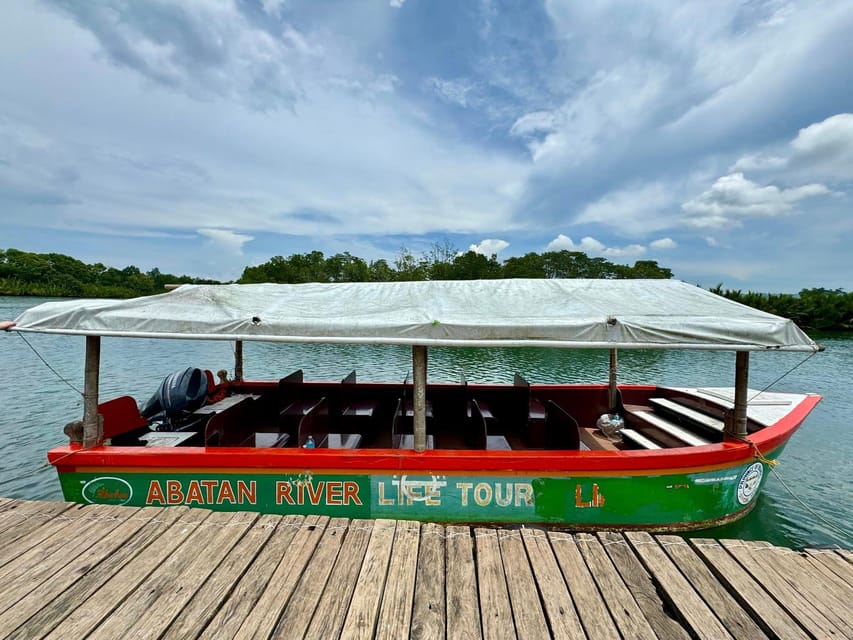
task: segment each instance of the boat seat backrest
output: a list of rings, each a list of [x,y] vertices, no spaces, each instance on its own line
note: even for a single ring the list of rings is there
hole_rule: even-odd
[[[246,397],[235,404],[214,415],[208,422],[205,429],[205,444],[215,446],[236,446],[243,442],[248,434],[253,431],[252,424],[256,409],[254,397]]]
[[[403,399],[398,397],[395,410],[393,415],[391,428],[392,442],[396,441],[396,436],[401,435],[404,420],[403,411],[404,413],[403,404]]]
[[[297,445],[301,447],[305,444],[309,435],[313,437],[316,444],[318,445],[328,436],[329,430],[329,417],[328,402],[324,396],[305,413],[299,421]]]
[[[580,445],[579,427],[575,419],[560,406],[552,400],[548,400],[544,403],[546,412],[544,443],[546,449],[567,450],[578,450]]]
[[[131,396],[122,396],[98,405],[98,413],[103,417],[103,438],[111,438],[148,425],[148,421],[140,414],[136,401]]]
[[[278,387],[278,396],[280,408],[284,408],[298,398],[303,382],[303,371],[300,369],[279,380]]]
[[[472,398],[471,403],[471,419],[468,424],[469,429],[468,433],[469,445],[473,449],[487,449],[487,427],[486,422],[477,400]]]

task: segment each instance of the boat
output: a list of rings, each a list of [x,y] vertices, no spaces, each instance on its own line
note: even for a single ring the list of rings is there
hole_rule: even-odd
[[[762,312],[678,280],[511,280],[351,283],[184,285],[162,294],[127,300],[70,300],[42,303],[1,326],[7,330],[85,336],[85,381],[82,419],[65,426],[70,441],[47,452],[67,501],[83,503],[197,507],[224,510],[467,523],[524,524],[583,529],[695,530],[731,522],[749,513],[785,444],[822,398],[818,394],[758,391],[747,385],[751,352],[818,351],[822,348],[788,319]],[[610,366],[597,383],[531,384],[518,372],[508,372],[506,384],[468,382],[461,373],[456,383],[427,380],[428,349],[436,347],[531,347],[562,349],[607,349]],[[234,342],[235,368],[217,375],[179,362],[151,399],[123,396],[102,401],[99,397],[100,344],[103,337],[220,340]],[[306,380],[301,370],[284,373],[279,380],[244,380],[243,345],[249,341],[327,344],[404,345],[412,350],[412,374],[385,383],[361,381],[344,361],[340,378],[333,381]],[[732,387],[681,387],[619,383],[617,353],[629,349],[679,349],[732,352]]]

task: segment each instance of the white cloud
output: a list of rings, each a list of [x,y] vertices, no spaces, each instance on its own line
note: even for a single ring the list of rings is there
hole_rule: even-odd
[[[612,191],[584,207],[576,221],[581,224],[593,222],[607,225],[624,233],[643,234],[661,230],[672,226],[676,218],[675,214],[680,186],[673,186],[658,181],[646,184],[635,185]]]
[[[468,250],[488,257],[499,253],[510,245],[508,242],[501,239],[485,239],[478,244],[471,244]]]
[[[406,0],[389,0],[389,5],[394,8],[398,8],[402,7]]]
[[[254,239],[254,237],[249,235],[237,233],[229,230],[206,228],[201,228],[197,230],[198,234],[207,238],[211,244],[220,249],[233,254],[242,255],[244,244]]]
[[[276,17],[281,17],[282,11],[286,3],[286,0],[261,0],[262,7],[265,13],[268,15]]]
[[[665,237],[651,242],[649,245],[651,248],[660,250],[673,249],[678,246],[676,242],[669,237]]]
[[[785,167],[789,161],[785,158],[776,156],[767,156],[760,154],[751,154],[739,158],[729,169],[730,173],[756,170],[779,169]]]
[[[563,234],[560,234],[545,246],[545,251],[559,251],[563,250],[572,251],[578,251],[598,253],[605,249],[605,245],[591,237],[584,237],[579,244],[575,244],[571,238]]]
[[[781,189],[775,185],[761,186],[749,180],[741,173],[734,173],[718,179],[711,188],[695,198],[684,203],[681,208],[687,215],[683,220],[689,226],[700,228],[717,228],[741,226],[743,219],[754,217],[772,217],[790,213],[801,200],[831,193],[824,184],[811,184],[785,189]]]
[[[647,249],[642,245],[636,244],[632,244],[624,247],[609,247],[603,250],[603,255],[611,257],[624,257],[645,255]]]
[[[714,237],[710,236],[707,236],[703,239],[705,240],[707,245],[711,247],[717,247],[719,246],[719,242]]]
[[[798,165],[815,168],[829,175],[853,179],[853,113],[841,113],[801,129],[796,137],[791,143],[793,154],[792,162]]]
[[[432,77],[427,80],[427,85],[445,102],[465,107],[471,106],[472,102],[479,102],[479,98],[472,96],[477,90],[477,86],[469,80],[464,79],[448,80]]]

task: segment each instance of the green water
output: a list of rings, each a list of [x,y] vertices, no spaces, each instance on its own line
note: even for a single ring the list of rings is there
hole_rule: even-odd
[[[792,368],[798,367],[771,388],[780,391],[821,393],[825,398],[791,440],[751,515],[729,526],[701,532],[700,536],[756,539],[794,547],[836,544],[853,548],[853,493],[848,470],[853,444],[848,427],[853,406],[848,394],[853,376],[853,335],[814,335],[827,351],[813,356],[788,353],[753,354],[750,360],[750,387],[763,389]],[[84,338],[26,334],[26,338],[56,372],[50,370],[18,334],[0,334],[0,453],[4,462],[0,471],[0,496],[52,500],[62,499],[54,469],[45,465],[45,451],[66,441],[61,426],[82,415],[82,398],[75,389],[83,389]],[[469,382],[510,382],[517,371],[534,383],[607,381],[608,352],[546,349],[433,349],[429,351],[428,376],[433,381],[457,381],[463,373]],[[293,345],[248,342],[244,348],[245,374],[248,379],[277,379],[301,367],[307,379],[338,380],[355,368],[362,381],[402,381],[411,368],[411,350],[404,347]],[[140,401],[149,398],[166,374],[190,365],[213,370],[233,367],[233,348],[230,342],[102,339],[101,396],[107,398],[129,393]],[[732,386],[734,374],[734,353],[622,350],[619,354],[619,380],[626,383],[652,383],[681,386]],[[0,320],[14,319],[22,310],[39,303],[40,299],[0,297]]]

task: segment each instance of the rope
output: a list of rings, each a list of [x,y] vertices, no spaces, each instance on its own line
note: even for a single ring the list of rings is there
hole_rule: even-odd
[[[27,345],[44,364],[51,371],[62,381],[81,396],[85,395],[84,394],[55,370],[41,355],[25,337],[21,332],[17,331],[15,333],[21,337]]]
[[[777,466],[778,461],[765,457],[756,444],[748,437],[734,434],[733,437],[751,446],[755,454],[755,458],[771,468]]]
[[[775,477],[779,480],[782,485],[789,494],[793,498],[805,509],[831,530],[842,536],[842,540],[850,537],[850,532],[844,530],[825,518],[813,509],[796,495],[794,493],[785,482],[777,470],[771,468]]]
[[[800,362],[762,389],[753,395],[749,400],[749,401],[753,400],[763,393],[765,392],[791,373],[810,359],[815,356],[819,352],[815,351],[810,354]]]

